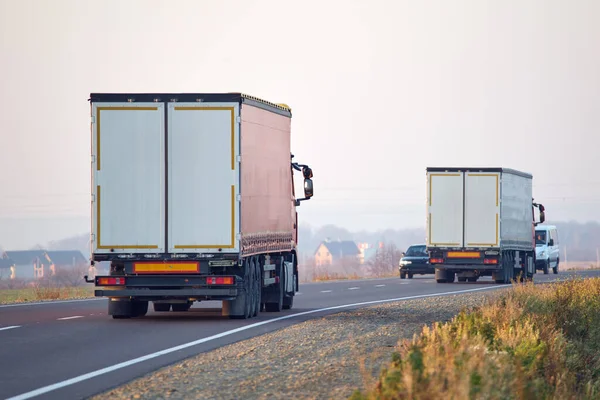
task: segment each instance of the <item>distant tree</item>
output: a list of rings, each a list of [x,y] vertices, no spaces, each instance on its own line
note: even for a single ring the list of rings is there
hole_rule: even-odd
[[[376,277],[387,276],[396,274],[402,251],[393,243],[387,243],[383,242],[381,246],[377,249],[373,258],[368,263],[369,271],[371,275]]]

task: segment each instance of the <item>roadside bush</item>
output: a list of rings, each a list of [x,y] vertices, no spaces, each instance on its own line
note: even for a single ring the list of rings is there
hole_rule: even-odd
[[[424,328],[421,334],[401,343],[389,367],[383,370],[375,387],[368,394],[354,393],[353,399],[540,399],[589,399],[600,398],[600,278],[583,280],[575,279],[549,285],[515,285],[514,289],[491,300],[476,309],[463,311],[449,322]]]

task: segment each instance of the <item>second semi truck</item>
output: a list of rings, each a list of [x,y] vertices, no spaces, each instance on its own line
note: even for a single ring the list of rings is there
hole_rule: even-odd
[[[309,166],[294,162],[291,152],[291,109],[283,104],[277,104],[239,93],[94,93],[90,95],[91,109],[92,161],[92,262],[110,262],[110,274],[85,279],[96,284],[95,296],[109,298],[108,312],[114,319],[144,316],[151,301],[155,311],[187,311],[194,301],[223,300],[223,314],[233,318],[249,318],[257,316],[260,311],[278,311],[291,308],[299,284],[297,248],[298,220],[296,207],[313,196],[312,171]],[[294,171],[301,171],[304,179],[304,198],[296,198],[294,187]]]
[[[535,272],[535,226],[546,219],[543,205],[535,203],[532,196],[532,175],[507,168],[458,168],[428,167],[427,172],[427,246],[431,265],[435,268],[435,278],[438,283],[447,283],[455,281],[477,281],[480,276],[492,276],[496,283],[508,283],[516,279],[531,280]],[[539,208],[539,222],[535,221],[534,208]]]

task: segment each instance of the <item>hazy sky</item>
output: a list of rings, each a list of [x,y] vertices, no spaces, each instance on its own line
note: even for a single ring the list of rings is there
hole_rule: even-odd
[[[90,162],[89,92],[217,92],[240,91],[292,106],[292,150],[298,161],[309,163],[314,169],[315,198],[299,207],[301,221],[316,225],[333,223],[356,229],[419,227],[425,223],[425,166],[502,166],[528,171],[534,174],[534,196],[547,206],[548,221],[600,219],[600,181],[597,154],[600,123],[600,0],[446,1],[250,1],[172,1],[0,0],[0,217],[63,216],[89,216]],[[12,239],[12,233],[0,230],[0,244]]]

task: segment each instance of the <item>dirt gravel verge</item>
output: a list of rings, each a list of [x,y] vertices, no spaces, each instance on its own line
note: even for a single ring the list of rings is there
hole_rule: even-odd
[[[408,339],[421,331],[423,325],[450,319],[464,308],[480,305],[486,296],[497,294],[498,289],[490,292],[429,298],[389,303],[335,314],[301,323],[278,331],[226,346],[191,358],[142,377],[116,389],[97,395],[94,399],[319,399],[346,399],[357,389],[364,389],[373,384],[382,367],[390,361],[391,354],[401,339]]]

